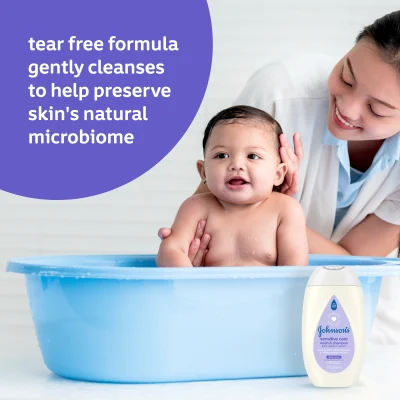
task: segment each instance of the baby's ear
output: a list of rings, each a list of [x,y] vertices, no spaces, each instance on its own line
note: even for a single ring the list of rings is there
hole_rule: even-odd
[[[283,163],[279,163],[277,167],[275,180],[274,182],[274,186],[280,186],[283,182],[288,169],[287,164]]]
[[[198,160],[196,163],[197,170],[200,176],[203,181],[206,179],[204,167],[204,161],[202,160]]]

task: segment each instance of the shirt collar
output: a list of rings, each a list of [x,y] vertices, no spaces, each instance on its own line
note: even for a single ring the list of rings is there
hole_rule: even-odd
[[[376,155],[375,159],[382,159],[389,162],[394,160],[399,161],[400,159],[400,132],[399,132],[393,136],[386,139]],[[338,154],[342,153],[345,148],[347,152],[347,141],[338,139],[332,135],[327,126],[325,126],[325,130],[323,138],[323,144],[327,145],[336,146],[338,147]]]
[[[338,139],[332,135],[327,126],[326,124],[325,129],[325,131],[323,137],[323,144],[330,145],[336,145],[338,146],[340,142],[344,142],[342,140]]]
[[[387,154],[393,158],[397,161],[399,161],[400,159],[400,132],[398,132],[398,133],[391,137],[385,140],[385,144],[381,146],[384,147],[384,154]]]
[[[347,172],[349,175],[350,171],[350,163],[349,159],[347,141],[339,139],[332,135],[327,126],[326,125],[323,140],[323,144],[333,146],[337,146],[337,155],[341,164]]]

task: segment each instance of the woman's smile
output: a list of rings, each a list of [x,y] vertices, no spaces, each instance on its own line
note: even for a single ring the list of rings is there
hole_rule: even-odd
[[[345,119],[346,118],[342,116],[337,106],[335,105],[334,109],[333,118],[335,122],[341,129],[352,130],[356,130],[361,129],[361,128],[352,124]]]

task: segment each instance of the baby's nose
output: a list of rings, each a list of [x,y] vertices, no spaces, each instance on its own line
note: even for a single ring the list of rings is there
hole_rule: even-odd
[[[233,159],[230,165],[229,169],[235,171],[244,170],[245,166],[244,162],[240,159]]]

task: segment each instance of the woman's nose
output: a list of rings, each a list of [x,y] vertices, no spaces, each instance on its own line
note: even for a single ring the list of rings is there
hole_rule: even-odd
[[[360,120],[361,110],[361,102],[354,96],[347,96],[344,98],[342,98],[341,102],[337,104],[338,110],[340,114],[344,117],[350,121],[348,122],[354,123]]]

